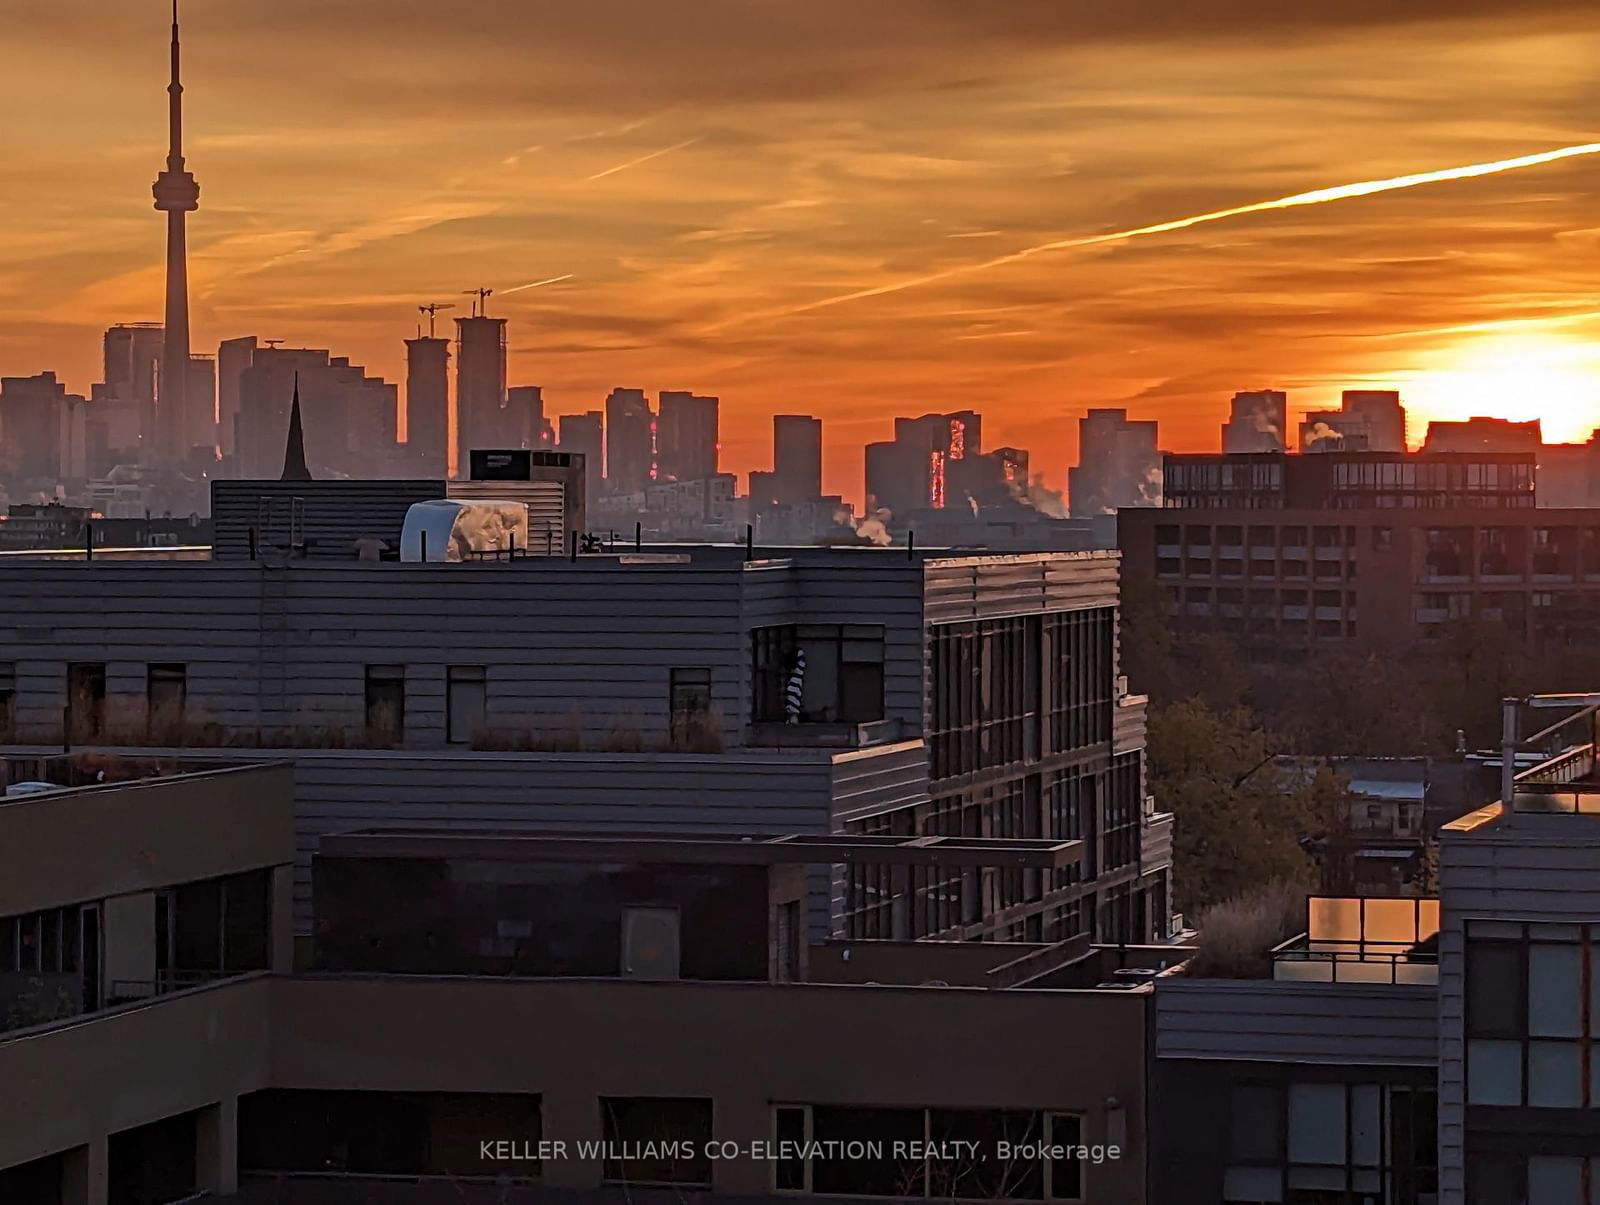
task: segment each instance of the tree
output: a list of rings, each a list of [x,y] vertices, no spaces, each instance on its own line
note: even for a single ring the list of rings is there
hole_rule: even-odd
[[[1295,884],[1308,882],[1313,868],[1303,844],[1320,826],[1311,809],[1317,796],[1284,781],[1265,736],[1244,708],[1217,710],[1198,698],[1151,709],[1147,744],[1150,787],[1159,805],[1174,814],[1174,902],[1186,914],[1278,883]]]
[[[1239,705],[1249,688],[1249,677],[1239,651],[1228,638],[1210,633],[1188,632],[1173,626],[1167,614],[1167,590],[1148,575],[1125,576],[1121,590],[1121,629],[1120,648],[1122,667],[1135,691],[1149,695],[1157,705],[1199,697],[1217,709]]]

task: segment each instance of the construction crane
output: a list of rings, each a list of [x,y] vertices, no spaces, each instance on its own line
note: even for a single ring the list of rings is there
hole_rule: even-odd
[[[429,319],[429,338],[435,337],[435,317],[438,311],[456,308],[454,303],[428,303],[417,307],[419,312],[427,314]]]
[[[474,296],[477,300],[473,304],[473,317],[486,317],[486,306],[487,298],[493,294],[494,290],[487,288],[464,291],[464,295]]]

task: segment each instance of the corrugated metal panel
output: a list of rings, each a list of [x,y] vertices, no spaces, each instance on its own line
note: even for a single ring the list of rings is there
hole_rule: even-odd
[[[1113,754],[1120,754],[1144,748],[1146,744],[1148,700],[1146,696],[1125,696],[1118,701],[1113,711]]]
[[[443,480],[414,479],[410,480],[316,480],[310,481],[214,480],[211,484],[211,511],[213,522],[213,560],[242,560],[250,557],[250,528],[267,527],[258,537],[262,544],[288,544],[291,507],[299,500],[298,536],[303,539],[307,556],[352,557],[356,539],[378,538],[397,548],[406,512],[413,503],[445,497]]]
[[[1086,552],[928,560],[925,564],[925,617],[929,624],[1053,611],[1117,605],[1119,555],[1113,552]]]
[[[1140,871],[1144,873],[1172,864],[1173,838],[1173,816],[1167,812],[1153,817],[1147,817],[1142,827]]]
[[[842,832],[847,822],[927,802],[929,798],[929,780],[926,747],[923,741],[917,740],[836,755],[833,760],[833,828]]]
[[[1437,993],[1432,985],[1392,985],[1336,984],[1264,980],[1205,980],[1170,977],[1157,981],[1155,996],[1156,1053],[1158,1058],[1213,1059],[1290,1063],[1434,1066],[1438,1044]]]

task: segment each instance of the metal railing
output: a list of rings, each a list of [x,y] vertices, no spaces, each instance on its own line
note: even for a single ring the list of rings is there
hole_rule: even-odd
[[[1273,949],[1274,979],[1310,982],[1387,984],[1435,984],[1439,981],[1437,953],[1390,943],[1318,942],[1299,935]]]
[[[158,971],[154,979],[116,979],[108,981],[105,996],[107,1006],[133,1002],[188,989],[250,972],[242,970],[204,970],[166,969]]]

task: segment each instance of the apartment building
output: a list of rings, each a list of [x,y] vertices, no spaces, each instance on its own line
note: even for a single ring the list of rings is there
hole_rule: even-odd
[[[297,765],[296,927],[310,932],[310,859],[319,835],[377,824],[603,826],[671,833],[723,831],[1084,840],[1087,857],[1075,867],[995,873],[958,891],[948,877],[909,877],[862,866],[814,876],[810,920],[816,934],[979,937],[1054,942],[1083,932],[1104,940],[1159,941],[1170,937],[1170,817],[1155,814],[1144,787],[1144,699],[1126,694],[1118,674],[1116,555],[1100,553],[969,557],[873,549],[792,550],[793,556],[704,546],[669,555],[647,552],[449,564],[279,558],[201,562],[17,560],[0,579],[0,605],[13,621],[0,645],[7,737],[17,747],[189,748],[196,757],[247,744],[282,749]]]
[[[264,1085],[267,1038],[264,975],[291,970],[290,883],[293,855],[292,769],[286,765],[256,764],[204,769],[125,758],[59,755],[41,759],[6,759],[0,770],[7,787],[0,806],[0,1084],[0,1200],[26,1205],[164,1202],[230,1192],[236,1181],[234,1133],[237,1097]]]
[[[0,803],[0,842],[25,860],[0,889],[0,933],[40,933],[39,913],[103,907],[104,934],[82,938],[68,967],[47,937],[55,977],[82,991],[132,950],[155,970],[145,993],[0,1026],[0,1081],[31,1090],[0,1095],[0,1199],[38,1205],[234,1200],[253,1205],[419,1201],[526,1202],[560,1191],[601,1200],[671,1202],[706,1193],[738,1201],[786,1196],[1116,1202],[1146,1199],[1145,1075],[1150,975],[1174,959],[1172,948],[894,941],[804,942],[796,922],[810,864],[876,858],[898,867],[1062,869],[1083,856],[1081,841],[708,835],[692,838],[498,829],[370,830],[331,837],[318,855],[314,962],[292,970],[283,943],[290,794],[285,767],[248,766],[43,792]],[[223,944],[185,979],[159,974],[163,885],[174,882],[183,957]],[[243,878],[271,889],[270,917],[242,927],[256,943],[235,959],[235,883]],[[90,775],[107,761],[78,754],[51,767]],[[209,900],[214,925],[183,927]],[[571,907],[523,907],[556,894]]]
[[[1437,899],[1313,898],[1305,933],[1266,952],[1267,976],[1164,975],[1156,980],[1152,1082],[1152,1198],[1173,1205],[1327,1202],[1435,1205],[1582,1205],[1600,1193],[1600,1079],[1595,1075],[1600,993],[1600,897],[1591,884],[1600,849],[1600,784],[1595,757],[1600,695],[1508,699],[1498,801],[1449,823],[1442,831]],[[1533,749],[1542,755],[1519,771]]]
[[[1152,577],[1167,589],[1169,612],[1182,625],[1225,633],[1260,655],[1304,656],[1311,649],[1360,644],[1406,644],[1438,638],[1451,621],[1472,616],[1503,625],[1518,639],[1582,637],[1600,614],[1600,511],[1535,507],[1532,455],[1323,453],[1313,455],[1168,457],[1164,508],[1118,512],[1119,540],[1127,573]]]

